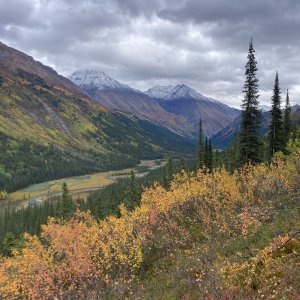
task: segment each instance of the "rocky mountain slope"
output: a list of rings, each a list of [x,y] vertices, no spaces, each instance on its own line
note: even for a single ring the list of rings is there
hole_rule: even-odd
[[[169,86],[156,86],[143,93],[119,82],[113,79],[103,72],[95,71],[75,71],[69,78],[88,95],[96,101],[108,107],[132,113],[138,116],[146,119],[158,125],[163,126],[175,132],[183,135],[197,137],[199,118],[203,119],[203,126],[205,134],[209,136],[223,128],[233,121],[238,114],[239,111],[224,104],[218,101],[204,96],[189,87],[185,85]]]
[[[24,186],[30,183],[60,177],[115,168],[121,168],[134,164],[141,158],[158,157],[165,153],[177,152],[192,153],[195,147],[190,141],[154,124],[123,112],[113,111],[93,101],[69,80],[59,75],[52,69],[43,65],[28,55],[0,43],[0,190],[4,188],[10,190]]]

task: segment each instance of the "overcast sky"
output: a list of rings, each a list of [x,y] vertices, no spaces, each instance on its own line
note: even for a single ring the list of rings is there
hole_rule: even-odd
[[[300,104],[300,0],[253,0],[249,1],[235,0],[8,0],[0,0],[0,38],[2,42],[23,51],[55,69],[62,75],[68,75],[77,69],[94,69],[103,71],[112,77],[135,88],[145,90],[157,84],[164,85],[184,83],[194,88],[205,95],[218,99],[230,105],[239,107],[242,97],[241,91],[244,81],[244,72],[249,40],[253,36],[259,70],[261,104],[267,105],[272,91],[275,73],[278,69],[283,98],[288,87],[292,102]]]

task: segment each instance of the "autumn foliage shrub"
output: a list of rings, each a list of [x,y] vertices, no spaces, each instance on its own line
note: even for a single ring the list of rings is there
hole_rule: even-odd
[[[300,152],[297,146],[290,156],[278,155],[271,165],[262,164],[254,166],[248,165],[230,175],[223,169],[205,174],[200,170],[197,174],[188,174],[183,172],[175,177],[169,190],[165,190],[161,185],[156,185],[143,193],[140,206],[130,213],[121,207],[121,218],[109,217],[103,221],[97,221],[88,213],[76,212],[70,220],[49,219],[48,224],[43,226],[41,238],[25,235],[26,245],[22,250],[16,250],[12,258],[1,258],[0,275],[0,294],[3,299],[143,299],[183,298],[188,299],[272,299],[296,299],[300,298],[299,257],[300,244],[299,237],[299,173]],[[175,287],[179,287],[174,295],[169,293]],[[287,219],[286,225],[281,221],[284,215]]]

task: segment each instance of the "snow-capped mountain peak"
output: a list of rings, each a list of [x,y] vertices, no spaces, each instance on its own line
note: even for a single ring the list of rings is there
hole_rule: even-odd
[[[178,84],[180,85],[172,86],[158,86],[158,85],[151,88],[149,90],[145,92],[148,96],[156,99],[168,101],[175,99],[182,98],[191,98],[204,101],[217,102],[219,101],[204,96],[185,84]]]
[[[200,94],[196,92],[196,91],[184,84],[180,84],[180,85],[175,86],[171,92],[166,98],[165,96],[165,100],[168,100],[176,98],[195,98],[195,99],[199,98]]]
[[[145,92],[149,97],[157,99],[162,99],[169,95],[172,91],[174,88],[175,87],[170,85],[168,86],[162,86],[156,85]]]
[[[98,90],[107,89],[105,88],[116,89],[130,89],[132,88],[127,85],[125,85],[112,78],[105,73],[100,71],[90,70],[86,70],[82,71],[76,71],[71,75],[69,77],[70,80],[80,87],[86,87],[95,88]]]

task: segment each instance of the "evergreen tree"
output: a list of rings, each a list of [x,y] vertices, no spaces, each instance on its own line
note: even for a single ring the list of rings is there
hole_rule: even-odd
[[[281,108],[281,93],[279,83],[279,79],[278,72],[276,72],[272,100],[271,119],[271,123],[269,129],[269,134],[268,134],[270,146],[270,152],[271,158],[278,151],[282,151],[284,148],[283,131],[282,133],[283,128],[283,124]]]
[[[171,182],[173,179],[174,171],[173,166],[173,162],[172,158],[169,158],[166,163],[165,168],[165,173],[163,179],[163,184],[166,189],[169,189]]]
[[[240,160],[239,162],[240,154],[240,144],[239,135],[235,131],[234,137],[232,141],[227,149],[225,153],[225,165],[227,170],[231,172],[233,171],[240,166]]]
[[[139,204],[139,195],[137,187],[136,178],[135,174],[133,170],[131,170],[130,177],[130,186],[127,195],[125,195],[126,199],[125,202],[127,209],[132,210]]]
[[[208,139],[206,136],[205,140],[205,144],[204,153],[205,153],[204,158],[204,164],[205,168],[208,168],[209,160],[209,150]]]
[[[174,172],[173,167],[173,162],[172,158],[169,158],[167,164],[167,169],[169,182],[171,182],[173,179]]]
[[[131,201],[133,205],[133,207],[137,206],[137,205],[139,201],[139,197],[137,187],[136,178],[135,174],[133,170],[131,170],[130,183],[130,187]]]
[[[202,169],[203,169],[205,161],[205,152],[203,140],[203,132],[202,125],[202,121],[200,118],[199,124],[199,128],[198,145],[198,158],[199,168]]]
[[[59,210],[59,215],[62,217],[70,217],[75,211],[76,207],[70,194],[66,183],[63,183],[62,188],[62,196],[60,205]]]
[[[165,167],[163,176],[162,180],[162,184],[165,189],[167,189],[169,187],[169,183],[167,171],[167,168]]]
[[[212,148],[211,141],[210,138],[208,142],[207,157],[207,168],[211,171],[213,171],[213,153]]]
[[[184,159],[181,159],[180,162],[179,168],[179,172],[186,170],[186,164]]]
[[[248,60],[245,67],[245,72],[246,78],[243,90],[244,98],[241,106],[242,108],[242,115],[240,137],[240,159],[242,164],[247,163],[250,161],[255,163],[260,161],[260,140],[259,131],[261,122],[260,117],[261,113],[259,109],[259,88],[257,74],[257,63],[255,57],[255,51],[253,47],[253,43],[252,38],[249,45]]]
[[[285,147],[288,141],[289,137],[291,134],[293,130],[291,112],[290,102],[289,97],[289,93],[287,89],[285,108],[284,111],[284,117],[283,130],[285,141]]]
[[[21,240],[17,239],[13,233],[12,232],[8,232],[10,233],[7,233],[3,241],[2,249],[4,257],[5,256],[12,256],[12,253],[13,249],[18,249],[22,248],[22,244]]]
[[[221,152],[218,150],[216,150],[213,156],[213,163],[215,170],[216,168],[220,169],[222,167],[223,163],[223,161],[222,152]]]

